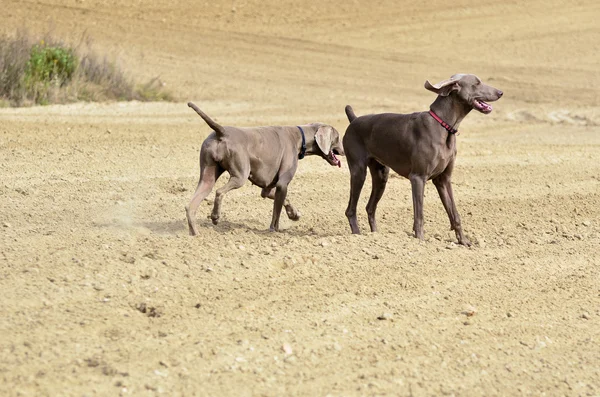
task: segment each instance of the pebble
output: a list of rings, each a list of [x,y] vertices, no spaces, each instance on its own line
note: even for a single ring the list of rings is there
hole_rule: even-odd
[[[467,305],[461,313],[462,314],[466,315],[467,317],[471,317],[475,315],[477,311],[477,310],[474,306],[470,305]]]
[[[392,319],[392,314],[388,312],[385,312],[376,318],[379,320],[388,320]]]
[[[296,362],[296,357],[292,355],[293,356],[287,356],[284,358],[284,362],[289,363],[287,364],[292,364]]]
[[[11,226],[11,224],[7,222],[4,222],[3,225],[3,227],[8,228],[12,227]]]
[[[282,349],[286,354],[291,355],[293,352],[293,350],[290,344],[286,343],[284,343],[282,347]]]
[[[583,220],[582,224],[587,227],[588,226],[592,225],[591,224],[590,221],[586,221],[588,220],[584,221]]]
[[[588,313],[584,312],[581,316],[581,318],[588,320],[590,319],[590,317]]]

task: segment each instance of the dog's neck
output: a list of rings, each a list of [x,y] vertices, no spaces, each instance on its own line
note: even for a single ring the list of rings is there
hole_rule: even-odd
[[[302,159],[305,157],[307,149],[306,142],[306,135],[303,128],[301,126],[297,126],[297,127],[301,134],[300,146],[300,150],[298,155],[298,159]]]
[[[441,119],[453,128],[457,130],[461,122],[472,109],[470,106],[456,98],[452,95],[444,96],[438,95],[435,101],[430,105],[430,109],[434,111]]]

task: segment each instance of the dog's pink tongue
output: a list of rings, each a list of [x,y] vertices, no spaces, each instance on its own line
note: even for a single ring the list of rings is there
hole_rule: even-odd
[[[337,166],[341,168],[341,162],[337,157],[333,151],[331,153],[334,160],[337,165]]]
[[[489,113],[493,110],[492,106],[483,101],[478,101],[481,107],[484,112]]]

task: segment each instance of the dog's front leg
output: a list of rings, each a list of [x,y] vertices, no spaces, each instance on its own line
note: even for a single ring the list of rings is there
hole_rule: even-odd
[[[271,232],[279,231],[279,221],[282,208],[286,198],[287,192],[287,185],[278,185],[275,191],[274,204],[273,208],[272,221],[270,227]]]
[[[443,174],[433,180],[433,182],[436,187],[441,200],[450,220],[451,230],[454,230],[459,244],[467,246],[471,245],[470,241],[464,236],[462,229],[460,216],[456,208],[453,193],[450,176],[445,174]]]
[[[421,240],[425,239],[424,238],[423,222],[423,209],[424,187],[426,179],[422,176],[414,174],[410,174],[409,179],[411,183],[413,203],[414,219],[413,229],[415,234],[415,237]]]
[[[298,221],[301,216],[300,212],[293,206],[291,204],[288,199],[285,198],[284,205],[288,218],[293,221]],[[276,188],[263,188],[261,192],[261,197],[270,199],[275,201],[275,194]]]

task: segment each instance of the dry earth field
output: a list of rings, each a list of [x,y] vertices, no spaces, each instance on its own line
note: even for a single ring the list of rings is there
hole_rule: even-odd
[[[159,76],[182,103],[110,103],[0,109],[0,396],[181,395],[345,396],[349,395],[454,396],[534,395],[539,396],[600,396],[600,3],[596,1],[432,1],[425,3],[401,1],[205,1],[3,0],[0,31],[11,34],[20,26],[38,34],[49,30],[76,43],[85,34],[94,39],[94,48],[111,54],[140,81]],[[251,183],[225,197],[223,222],[215,227],[207,219],[214,194],[199,208],[199,237],[188,237],[184,208],[197,184],[199,147],[209,128],[184,103],[191,99],[222,124],[243,126],[327,121],[343,132],[348,124],[342,109],[349,103],[360,113],[425,111],[435,97],[422,87],[426,78],[437,82],[457,72],[471,72],[506,93],[489,116],[473,112],[462,123],[453,186],[465,230],[475,245],[459,248],[433,185],[427,184],[425,202],[426,242],[413,239],[410,182],[394,176],[379,207],[380,233],[351,236],[344,213],[350,188],[347,164],[338,169],[313,156],[302,160],[288,196],[304,215],[297,224],[282,216],[283,232],[267,233],[272,206]],[[359,206],[361,227],[367,229],[365,206],[370,186],[367,181]]]

